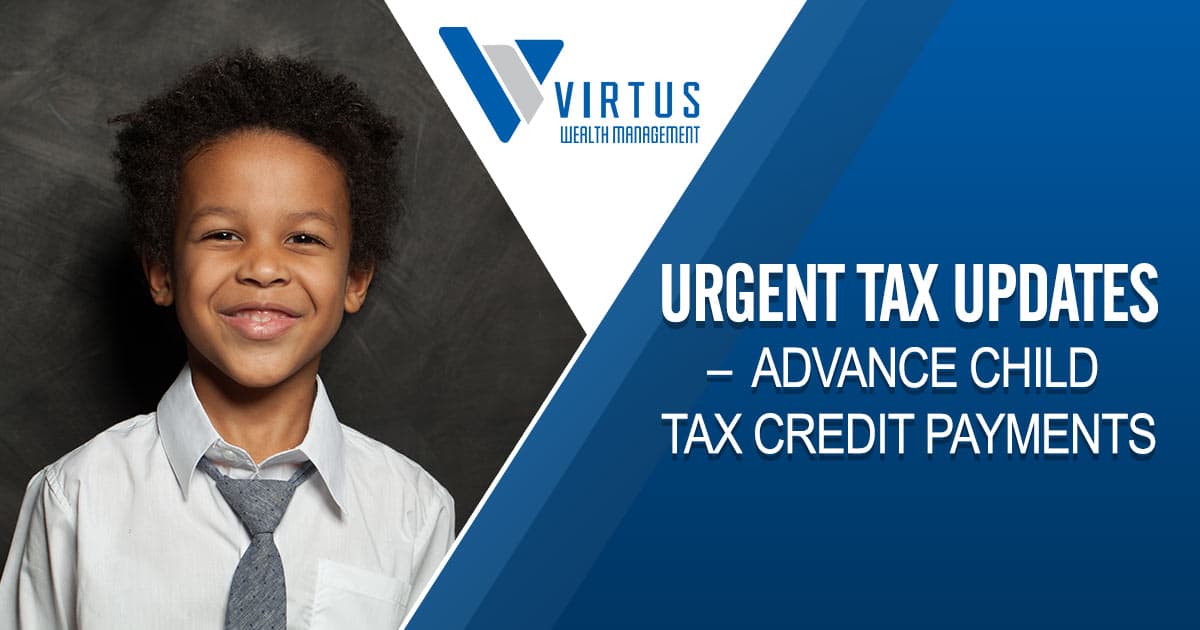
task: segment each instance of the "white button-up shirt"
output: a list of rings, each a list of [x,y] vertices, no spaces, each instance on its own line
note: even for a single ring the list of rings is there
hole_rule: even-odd
[[[425,470],[394,450],[339,423],[320,379],[306,437],[300,445],[256,464],[244,450],[223,441],[211,424],[193,388],[190,371],[186,366],[152,413],[122,421],[36,474],[28,486],[0,586],[0,629],[221,629],[233,573],[250,537],[209,476],[196,469],[200,456],[208,456],[223,473],[235,478],[285,479],[310,459],[317,471],[297,490],[274,536],[285,570],[288,629],[392,630],[398,627],[410,602],[431,578],[454,537],[452,497]]]

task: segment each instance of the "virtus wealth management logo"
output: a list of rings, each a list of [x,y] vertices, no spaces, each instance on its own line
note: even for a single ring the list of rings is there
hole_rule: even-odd
[[[692,144],[699,142],[700,85],[698,81],[648,80],[636,79],[625,81],[555,80],[554,90],[560,122],[559,142],[565,144]],[[439,34],[500,141],[508,143],[522,121],[531,122],[545,100],[542,91],[547,77],[563,49],[564,41],[556,39],[514,39],[515,45],[478,45],[466,26],[440,27]]]
[[[544,100],[540,88],[563,47],[562,40],[529,39],[516,40],[516,49],[507,45],[486,45],[482,49],[497,71],[492,71],[467,27],[442,27],[440,34],[447,48],[500,140],[508,143],[523,117],[526,123],[530,122]]]

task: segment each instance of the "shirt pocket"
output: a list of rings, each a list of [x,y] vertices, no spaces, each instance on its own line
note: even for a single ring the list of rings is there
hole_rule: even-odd
[[[403,619],[411,589],[410,584],[404,580],[324,559],[319,559],[310,626],[311,630],[372,630],[377,629],[396,630]]]

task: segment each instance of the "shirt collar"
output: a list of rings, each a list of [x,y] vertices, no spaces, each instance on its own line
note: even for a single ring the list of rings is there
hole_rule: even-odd
[[[196,394],[191,377],[190,366],[185,365],[174,382],[160,400],[157,409],[158,428],[167,458],[185,499],[192,475],[200,459],[220,437],[213,426]],[[339,510],[344,513],[345,476],[343,454],[343,432],[319,375],[316,394],[306,436],[296,450],[303,452],[314,465]]]

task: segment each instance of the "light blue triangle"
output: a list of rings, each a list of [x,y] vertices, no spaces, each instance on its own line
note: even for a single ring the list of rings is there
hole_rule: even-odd
[[[516,40],[516,43],[536,77],[539,83],[543,82],[561,51],[564,45],[562,40]]]

